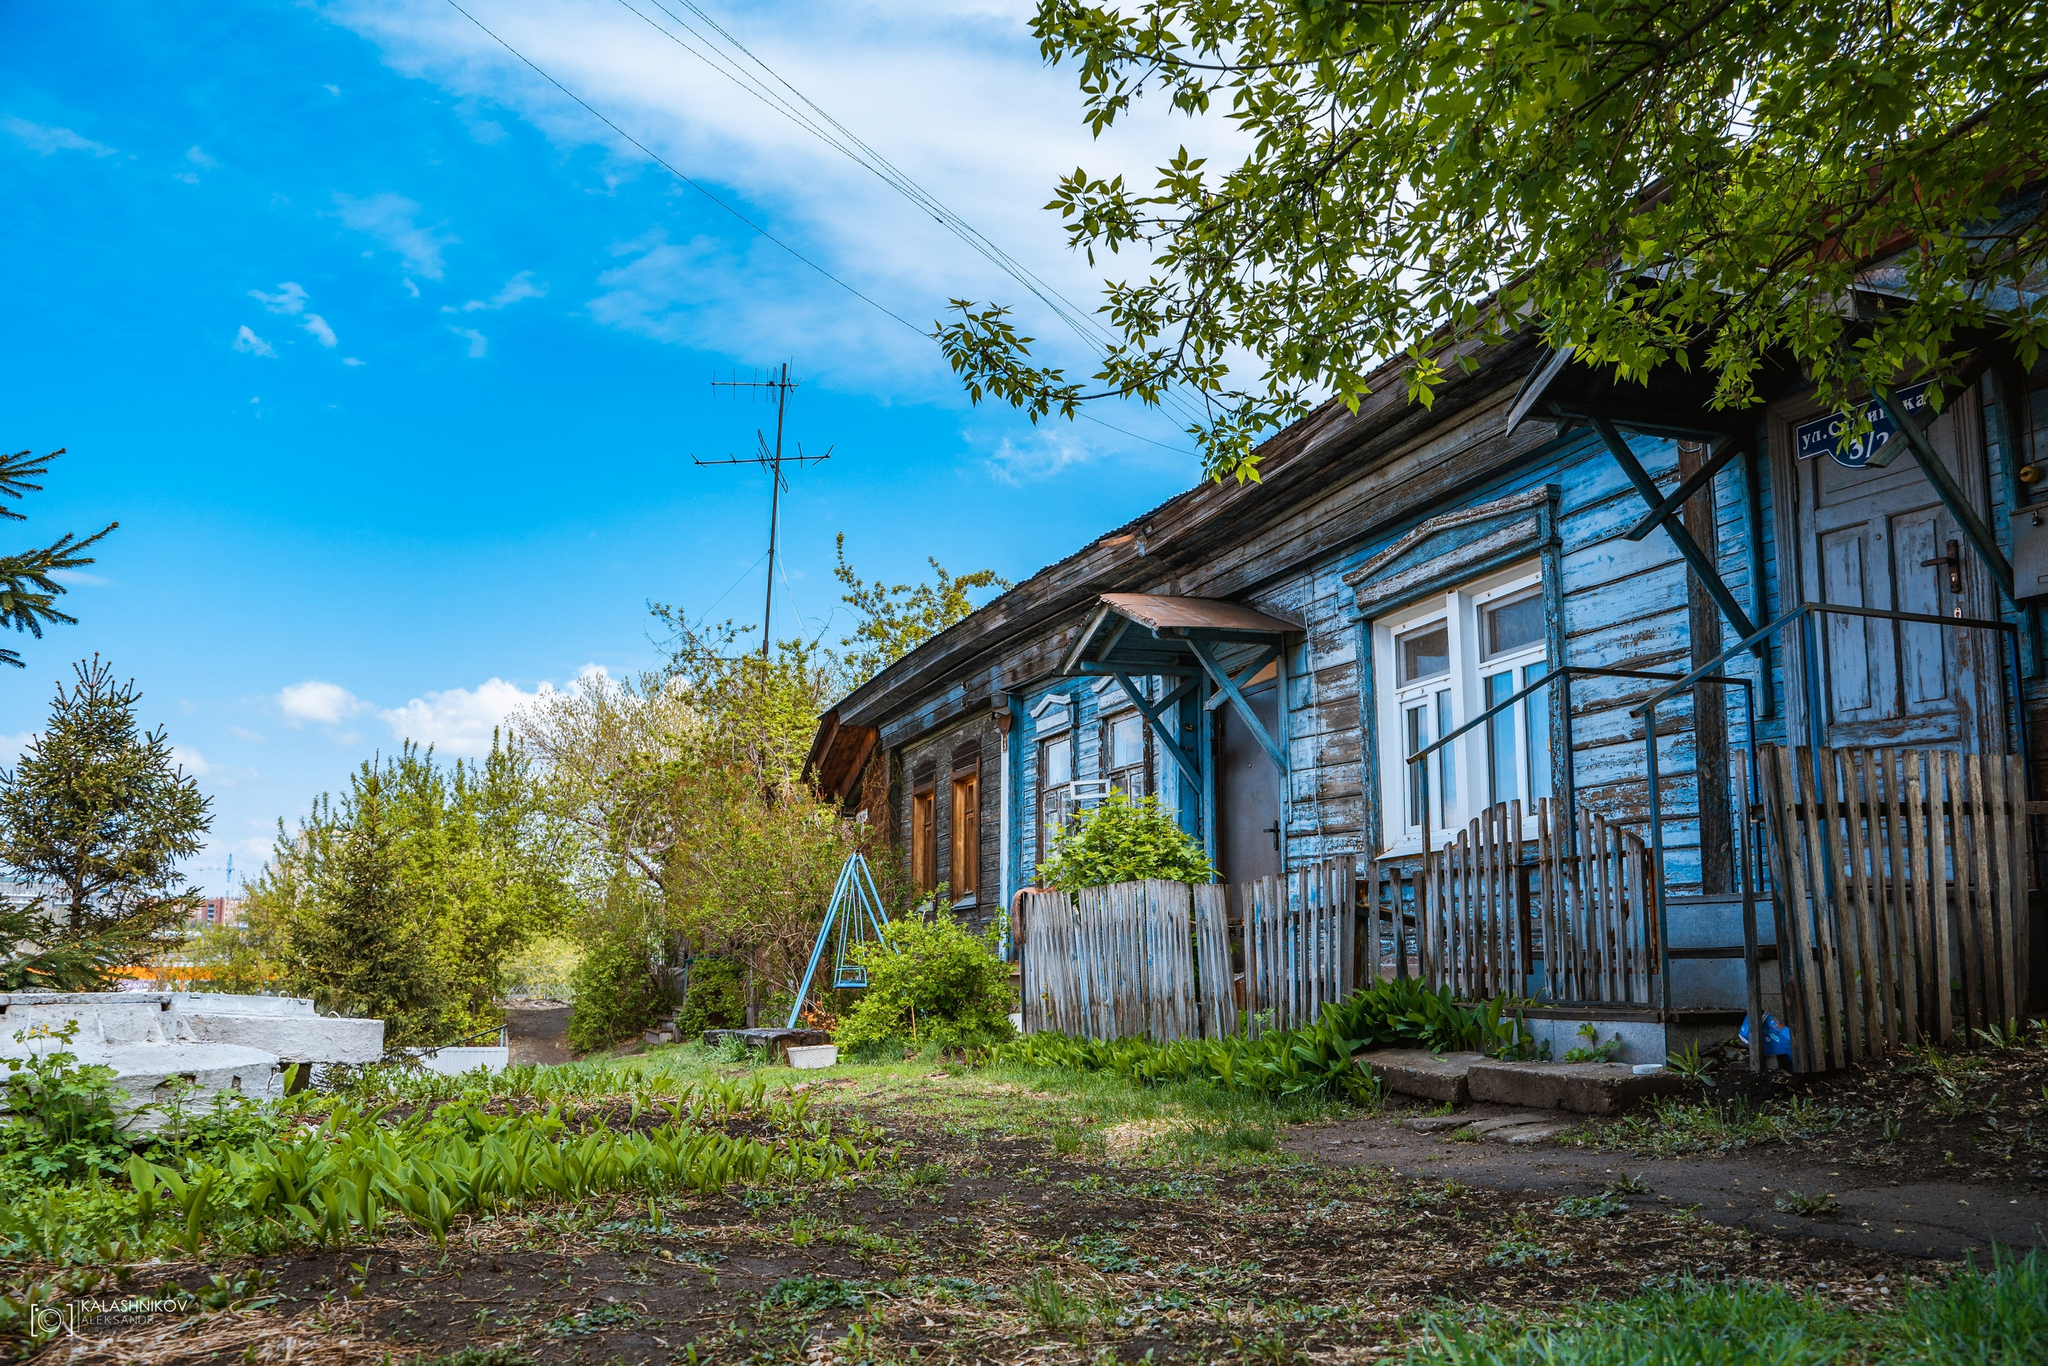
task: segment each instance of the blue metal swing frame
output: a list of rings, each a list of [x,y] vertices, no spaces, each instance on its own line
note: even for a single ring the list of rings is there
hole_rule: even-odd
[[[795,1029],[826,945],[837,926],[837,945],[832,977],[833,988],[864,988],[868,982],[865,968],[849,956],[849,948],[870,942],[885,943],[883,931],[889,921],[870,869],[863,855],[856,850],[845,860],[786,1027]]]

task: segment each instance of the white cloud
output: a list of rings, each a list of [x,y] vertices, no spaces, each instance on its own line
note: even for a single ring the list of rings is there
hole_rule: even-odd
[[[330,348],[337,346],[338,340],[330,325],[319,314],[308,314],[301,325],[303,329],[314,336],[323,347]]]
[[[440,230],[443,225],[424,227],[417,221],[421,205],[396,193],[384,192],[360,200],[337,192],[335,199],[342,222],[351,229],[367,234],[401,257],[409,273],[435,280],[442,278],[444,267],[443,249],[461,239]]]
[[[409,293],[409,297],[416,298],[420,297],[420,291],[417,285],[409,278],[404,278],[402,283]]]
[[[316,680],[310,680],[281,689],[274,700],[289,724],[296,726],[312,723],[332,726],[369,709],[369,705],[338,684]]]
[[[342,363],[344,366],[353,367],[361,367],[368,363],[356,357],[344,357]]]
[[[1013,303],[1041,358],[1092,367],[1092,356],[1034,297],[875,175],[767,108],[610,0],[531,0],[491,21],[508,41],[685,174],[712,178],[715,192],[823,268],[910,321],[909,329],[835,286],[773,244],[717,228],[729,245],[642,243],[603,277],[589,310],[596,322],[687,346],[715,342],[728,355],[807,336],[812,374],[891,371],[899,393],[919,373],[930,388],[957,394],[957,384],[923,331],[954,296]],[[804,2],[769,12],[706,0],[711,16],[797,88],[1086,312],[1099,300],[1102,275],[1142,267],[1141,260],[1092,262],[1068,249],[1056,216],[1042,210],[1054,186],[1077,166],[1147,184],[1179,144],[1225,168],[1243,141],[1221,117],[1189,121],[1155,100],[1141,102],[1099,143],[1086,130],[1073,66],[1047,67],[1028,28],[1031,6],[1012,0],[890,0],[846,7]],[[455,12],[394,0],[339,0],[321,12],[377,45],[393,69],[436,83],[462,100],[491,101],[569,149],[599,148],[605,159],[586,177],[592,191],[666,174]],[[658,25],[677,20],[649,10]]]
[[[1074,466],[1088,462],[1102,453],[1102,443],[1085,441],[1063,425],[1036,428],[1022,440],[1005,436],[984,463],[998,480],[1013,485],[1051,478]]]
[[[445,754],[468,757],[488,753],[493,733],[515,709],[554,689],[545,682],[533,692],[524,692],[515,685],[494,676],[473,690],[459,687],[425,694],[398,707],[377,712],[396,738],[428,745]]]
[[[214,771],[214,767],[197,749],[181,745],[171,745],[171,756],[176,764],[190,774],[201,777],[207,776]]]
[[[473,359],[481,358],[486,354],[488,338],[478,330],[465,328],[450,328],[451,332],[468,340],[467,356]]]
[[[262,357],[275,358],[276,354],[274,349],[247,325],[241,325],[232,344],[234,350]],[[252,403],[257,401],[252,398]]]
[[[301,315],[309,296],[302,286],[294,282],[286,281],[277,285],[277,294],[267,294],[258,289],[248,291],[250,297],[262,302],[270,312],[291,316]]]
[[[341,90],[339,86],[335,84],[329,83],[322,86],[330,95],[337,96],[341,95]]]
[[[102,576],[81,570],[52,570],[49,576],[59,582],[72,587],[94,587],[107,586],[111,581]]]
[[[69,128],[44,126],[16,117],[10,116],[0,120],[0,128],[5,130],[42,155],[48,156],[60,151],[82,151],[97,157],[113,156],[117,149],[83,137]]]
[[[19,761],[20,757],[30,744],[35,740],[37,733],[28,731],[13,734],[0,734],[0,767],[10,767]]]
[[[462,312],[491,311],[499,310],[526,299],[544,297],[546,288],[533,283],[532,271],[522,271],[515,275],[495,294],[488,300],[471,299],[461,306]],[[451,306],[447,311],[455,311]]]
[[[218,169],[221,163],[203,151],[197,144],[189,148],[185,156],[186,160],[195,166],[205,169]]]
[[[207,779],[209,786],[216,788],[229,787],[260,776],[256,770],[220,764],[209,760],[196,748],[174,744],[171,748],[172,758],[186,773],[194,777]]]

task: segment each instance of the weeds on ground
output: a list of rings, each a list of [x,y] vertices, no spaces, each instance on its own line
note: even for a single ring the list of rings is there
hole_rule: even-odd
[[[2026,1366],[2048,1358],[2048,1257],[2037,1249],[2017,1259],[2000,1254],[1985,1274],[1966,1268],[1941,1286],[1907,1292],[1893,1308],[1875,1313],[1817,1295],[1798,1295],[1774,1286],[1686,1281],[1619,1301],[1590,1304],[1573,1314],[1542,1318],[1481,1312],[1467,1316],[1433,1315],[1426,1320],[1424,1337],[1406,1355],[1407,1366],[1631,1366],[1643,1362],[1735,1363],[1768,1362],[1775,1366],[1828,1366],[1845,1360],[1883,1362],[1888,1366]]]
[[[1778,1211],[1806,1217],[1814,1217],[1839,1212],[1841,1203],[1831,1193],[1811,1194],[1791,1189],[1774,1195],[1773,1206]]]
[[[1753,1108],[1741,1101],[1725,1105],[1669,1097],[1654,1099],[1645,1111],[1604,1125],[1586,1126],[1559,1141],[1588,1146],[1629,1149],[1651,1157],[1667,1157],[1709,1151],[1729,1151],[1769,1143],[1793,1143],[1838,1129],[1845,1118],[1841,1109],[1796,1096],[1780,1106]]]

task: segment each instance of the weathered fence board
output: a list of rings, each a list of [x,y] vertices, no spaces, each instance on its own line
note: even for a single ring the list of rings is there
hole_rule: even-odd
[[[2029,839],[2023,773],[2015,757],[1932,750],[1846,748],[1823,750],[1816,770],[1811,750],[1768,746],[1759,749],[1763,804],[1771,831],[1787,1020],[1799,1070],[1829,1070],[1929,1038],[1944,1042],[2018,1018],[2027,990],[2026,901]]]
[[[1266,877],[1237,888],[1244,955],[1245,1009],[1252,1032],[1265,1027],[1288,1028],[1312,1022],[1324,1006],[1350,994],[1356,983],[1357,940],[1353,899],[1357,875],[1352,859],[1340,859],[1296,871],[1292,875]]]

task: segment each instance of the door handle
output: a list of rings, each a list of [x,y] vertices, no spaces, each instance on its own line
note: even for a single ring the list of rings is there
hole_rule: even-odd
[[[1962,561],[1960,555],[1960,544],[1958,540],[1952,539],[1947,542],[1947,555],[1928,559],[1919,562],[1923,568],[1946,564],[1948,568],[1949,589],[1952,595],[1960,596],[1963,590],[1961,575]]]
[[[1274,824],[1263,828],[1264,832],[1272,834],[1273,838],[1274,850],[1277,852],[1280,848],[1280,828],[1277,819]]]

